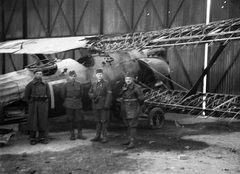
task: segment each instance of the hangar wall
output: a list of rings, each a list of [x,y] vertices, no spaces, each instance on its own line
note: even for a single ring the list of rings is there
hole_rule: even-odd
[[[166,28],[171,28],[186,25],[205,23],[206,13],[206,0],[104,0],[9,0],[0,0],[0,41],[27,38],[37,38],[84,35],[129,33],[129,32],[159,30]],[[192,45],[183,47],[177,46],[168,48],[167,55],[172,71],[171,75],[172,79],[184,87],[190,89],[198,79],[203,70],[204,54],[204,45],[196,46]],[[239,50],[238,41],[229,43],[209,73],[207,89],[208,92],[227,93],[240,94],[237,83],[239,73],[237,66],[239,64],[238,55]],[[237,0],[212,0],[210,21],[216,21],[240,17],[240,2]],[[0,74],[2,74],[21,69],[26,65],[34,60],[28,56],[24,55],[20,55],[0,54]],[[69,57],[77,59],[82,53],[78,50],[52,55],[63,59]],[[216,45],[211,45],[209,51],[209,60],[214,53],[217,47]],[[176,90],[179,87],[175,86]]]

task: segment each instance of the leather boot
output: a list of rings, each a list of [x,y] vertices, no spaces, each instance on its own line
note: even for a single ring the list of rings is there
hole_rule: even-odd
[[[130,142],[127,148],[127,149],[131,149],[134,148],[134,139],[132,138],[131,137]]]
[[[77,138],[82,140],[86,140],[87,138],[84,136],[83,136],[82,132],[78,132],[78,134]]]
[[[106,143],[108,141],[107,136],[107,128],[108,124],[109,123],[105,122],[103,123],[102,124],[102,132],[103,136],[102,143]]]
[[[96,136],[95,137],[90,140],[92,141],[97,141],[101,140],[101,123],[97,122],[96,129]]]
[[[104,132],[103,135],[102,143],[106,143],[108,141],[107,136],[107,132]]]
[[[77,138],[82,140],[86,140],[87,139],[84,135],[83,137],[82,130],[82,122],[79,122],[78,125],[78,134]]]
[[[130,128],[130,141],[128,145],[127,149],[131,149],[134,148],[134,140],[136,136],[136,128]]]
[[[101,133],[99,132],[97,132],[95,137],[90,140],[93,141],[100,141],[101,139]]]
[[[71,137],[70,135],[70,140],[75,140],[75,135],[74,131],[70,131]]]
[[[48,144],[48,140],[46,138],[42,138],[38,140],[40,141],[39,142],[43,144]]]
[[[31,139],[30,137],[30,144],[32,145],[36,145],[37,141],[36,143],[36,139]]]
[[[129,139],[121,144],[122,145],[129,145],[130,141],[130,138],[127,138]]]
[[[120,145],[129,145],[130,141],[130,128],[128,126],[128,130],[127,133],[128,139],[124,142]]]

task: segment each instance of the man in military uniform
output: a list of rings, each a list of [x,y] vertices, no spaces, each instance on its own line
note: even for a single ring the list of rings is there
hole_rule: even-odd
[[[82,107],[83,106],[81,97],[82,97],[83,92],[83,88],[81,83],[77,81],[76,80],[77,75],[75,71],[70,71],[69,74],[69,78],[70,80],[63,85],[61,89],[61,96],[64,100],[63,106],[66,108],[67,120],[67,121],[69,125],[69,129],[71,136],[70,135],[70,140],[75,140],[75,133],[74,129],[75,125],[75,120],[77,124],[78,133],[77,138],[82,140],[86,140],[87,139],[82,133],[82,129],[84,118]]]
[[[108,120],[109,122],[110,111],[109,109],[111,104],[112,98],[112,93],[111,86],[109,82],[103,79],[103,70],[101,69],[97,69],[96,71],[96,75],[97,81],[93,83],[90,89],[88,94],[92,101],[93,114],[95,118],[96,122],[96,136],[90,141],[97,141],[101,140],[101,130],[103,136],[102,143],[106,143],[108,141],[107,136]]]
[[[143,104],[144,100],[144,96],[143,94],[140,86],[134,83],[133,78],[134,80],[134,75],[131,73],[127,73],[125,76],[125,84],[124,84],[120,93],[120,95],[122,98],[121,104],[122,110],[122,114],[124,121],[128,128],[128,132],[129,136],[128,140],[125,142],[121,144],[124,145],[128,145],[127,148],[128,149],[134,148],[134,142],[136,135],[136,128],[138,124],[138,117],[142,114],[141,105]]]
[[[31,145],[35,145],[37,143],[37,139],[36,134],[38,130],[39,137],[38,138],[41,143],[45,144],[49,143],[46,136],[48,128],[48,114],[49,108],[50,92],[49,88],[48,83],[42,80],[42,76],[43,74],[42,69],[38,68],[34,71],[35,77],[32,81],[28,83],[25,89],[25,98],[28,104],[28,112],[27,127],[29,131],[30,135],[30,143]]]

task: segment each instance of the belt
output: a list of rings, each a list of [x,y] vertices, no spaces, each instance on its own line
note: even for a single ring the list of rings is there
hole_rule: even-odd
[[[77,99],[81,99],[81,97],[78,97],[74,96],[72,97],[68,97],[66,98]]]
[[[125,102],[136,101],[138,100],[136,99],[124,99],[123,101]]]
[[[38,97],[30,97],[34,100],[45,100],[49,98],[45,96],[40,96]]]

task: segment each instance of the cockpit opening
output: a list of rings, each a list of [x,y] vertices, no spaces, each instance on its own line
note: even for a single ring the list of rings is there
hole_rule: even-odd
[[[91,54],[87,54],[87,55],[80,57],[77,61],[81,64],[86,67],[90,67],[94,66],[94,60]]]
[[[29,70],[33,71],[37,68],[41,68],[43,71],[43,76],[47,76],[52,75],[56,73],[58,68],[56,62],[56,60],[54,59],[46,58],[46,56],[42,54],[36,54],[31,56],[39,58],[37,59],[39,60],[35,62],[26,66]]]

